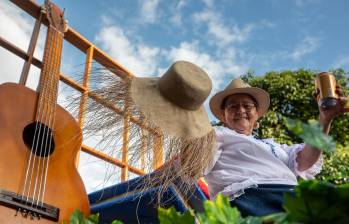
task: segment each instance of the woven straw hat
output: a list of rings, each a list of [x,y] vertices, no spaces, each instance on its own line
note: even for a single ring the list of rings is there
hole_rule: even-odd
[[[161,77],[149,78],[133,77],[131,84],[130,93],[132,99],[146,118],[151,122],[160,127],[162,131],[174,137],[189,139],[193,138],[197,138],[205,135],[212,130],[207,114],[203,106],[204,102],[209,95],[212,88],[212,84],[210,79],[206,72],[196,65],[186,61],[176,61]]]
[[[270,104],[270,100],[269,95],[266,91],[260,88],[254,87],[252,87],[239,78],[235,79],[233,79],[230,83],[224,90],[217,93],[211,98],[209,103],[212,113],[220,120],[222,120],[222,111],[221,106],[225,98],[233,94],[246,94],[250,95],[257,101],[258,105],[257,112],[258,110],[258,116],[261,117],[268,109]]]
[[[168,188],[173,182],[179,179],[185,183],[181,188],[185,192],[191,189],[187,186],[192,186],[193,182],[202,176],[205,169],[213,159],[215,148],[215,132],[211,125],[203,104],[211,92],[212,84],[210,79],[206,72],[199,67],[189,62],[183,61],[177,61],[160,77],[143,77],[129,76],[122,71],[96,70],[96,73],[91,73],[90,81],[99,85],[89,94],[104,100],[104,105],[96,100],[90,100],[86,106],[86,119],[84,125],[86,136],[93,136],[100,133],[104,136],[98,144],[115,157],[123,156],[123,150],[109,151],[115,148],[115,144],[124,141],[125,115],[129,115],[138,122],[129,122],[128,131],[130,139],[128,147],[128,164],[138,164],[143,161],[142,168],[149,171],[154,170],[154,161],[158,160],[169,165],[164,165],[155,177],[147,179],[140,187],[143,191],[153,186],[157,186],[161,183],[164,189]],[[72,106],[78,111],[80,107],[80,98],[76,97]],[[122,108],[123,114],[115,113],[113,107]],[[158,154],[159,158],[155,159],[155,152],[162,152]],[[143,125],[148,128],[143,129],[138,125]],[[153,129],[156,133],[147,131]],[[121,73],[116,77],[115,72]],[[166,191],[160,190],[159,194]]]

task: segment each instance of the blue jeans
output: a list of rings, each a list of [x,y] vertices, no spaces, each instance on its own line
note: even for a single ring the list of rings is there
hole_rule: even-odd
[[[258,187],[254,187],[248,188],[244,190],[245,193],[231,201],[230,203],[232,207],[237,207],[243,217],[250,216],[262,216],[274,213],[285,212],[282,206],[284,201],[284,194],[289,193],[294,194],[293,190],[294,186],[293,185],[271,184],[259,184]]]

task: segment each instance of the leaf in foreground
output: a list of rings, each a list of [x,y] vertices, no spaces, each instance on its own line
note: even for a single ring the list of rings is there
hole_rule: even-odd
[[[71,216],[70,220],[70,224],[98,224],[99,214],[93,214],[86,218],[85,217],[84,213],[77,209],[76,208]]]
[[[232,208],[230,205],[229,199],[220,194],[218,194],[216,200],[217,201],[205,201],[204,204],[205,213],[203,214],[198,214],[198,218],[200,222],[200,223],[205,224],[218,223],[216,224],[235,223],[239,223],[241,218],[240,213],[237,208]]]
[[[322,128],[317,121],[313,120],[310,120],[308,124],[302,122],[298,120],[294,120],[289,118],[286,118],[286,124],[287,128],[299,137],[307,144],[319,149],[327,153],[330,153],[334,151],[336,147],[336,145],[332,137],[323,133]]]
[[[170,207],[169,209],[159,208],[158,209],[158,217],[160,221],[161,224],[194,224],[195,222],[194,218],[190,213],[190,211],[188,211],[183,214],[180,213],[176,211],[174,207]]]
[[[304,223],[344,223],[349,223],[349,184],[338,186],[325,182],[320,182],[314,180],[310,181],[305,181],[300,183],[295,189],[295,195],[287,194],[285,196],[284,208],[285,208],[288,214],[287,220]]]

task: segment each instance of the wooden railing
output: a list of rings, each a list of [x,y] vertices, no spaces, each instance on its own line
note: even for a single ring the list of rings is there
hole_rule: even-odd
[[[75,81],[65,74],[60,73],[60,80],[81,93],[80,108],[79,107],[78,120],[82,129],[84,125],[84,115],[85,107],[88,97],[109,108],[117,114],[124,117],[122,152],[122,156],[121,160],[112,157],[94,148],[87,145],[82,145],[81,150],[93,156],[103,160],[120,168],[121,170],[121,181],[128,180],[128,171],[142,176],[146,171],[141,168],[131,166],[128,162],[129,132],[128,131],[130,122],[134,123],[142,129],[146,129],[148,133],[153,134],[155,139],[153,147],[153,169],[157,168],[163,164],[162,137],[158,135],[156,131],[146,126],[135,117],[129,115],[115,105],[112,105],[97,95],[90,92],[89,83],[92,62],[93,60],[100,64],[106,68],[110,69],[111,72],[120,77],[125,76],[134,76],[131,72],[123,66],[114,60],[72,28],[69,27],[63,39],[68,42],[86,55],[84,64],[85,65],[82,84]],[[0,36],[0,46],[6,49],[21,58],[25,61],[19,83],[25,86],[30,66],[33,65],[41,69],[42,67],[42,61],[34,57],[33,55],[40,29],[41,24],[47,25],[45,21],[41,17],[41,7],[31,0],[10,0],[16,5],[33,17],[36,21],[34,26],[32,35],[27,52]],[[121,70],[125,73],[116,73],[115,70]],[[144,161],[139,162],[144,163]]]

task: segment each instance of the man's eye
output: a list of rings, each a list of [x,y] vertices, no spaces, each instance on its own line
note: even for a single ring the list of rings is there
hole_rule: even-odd
[[[235,110],[239,108],[239,105],[229,105],[228,108],[230,109],[234,109]]]
[[[231,104],[227,106],[227,110],[228,109],[232,111],[238,111],[241,105],[246,111],[250,111],[256,106],[253,104],[248,103],[246,104]]]

